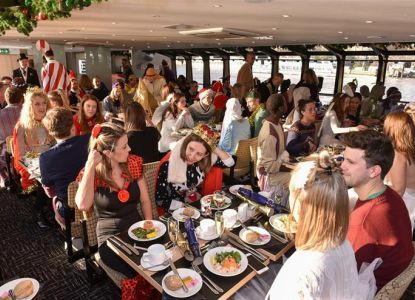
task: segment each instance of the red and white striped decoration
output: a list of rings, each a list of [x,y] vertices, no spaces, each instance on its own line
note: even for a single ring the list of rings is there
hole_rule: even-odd
[[[65,92],[67,92],[69,88],[70,84],[70,80],[68,76],[65,68],[63,64],[62,64],[57,61],[53,60],[48,62],[46,66],[42,70],[42,74],[41,74],[44,93],[48,93],[49,91],[53,91],[61,89]]]
[[[45,40],[39,40],[36,42],[36,46],[37,50],[43,52],[41,53],[45,53],[47,51],[51,49],[51,48],[47,41]]]

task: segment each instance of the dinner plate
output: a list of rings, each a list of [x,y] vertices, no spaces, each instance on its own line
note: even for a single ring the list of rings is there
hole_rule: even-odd
[[[248,260],[245,254],[243,253],[238,249],[232,247],[226,246],[228,247],[220,247],[214,248],[210,250],[204,255],[203,260],[204,265],[208,270],[214,274],[225,277],[230,277],[238,275],[245,271],[248,265]],[[227,252],[230,251],[234,251],[238,252],[241,256],[240,266],[239,269],[233,272],[229,272],[229,273],[222,272],[214,268],[212,261],[213,256],[214,256],[218,253],[223,252]]]
[[[172,214],[173,218],[178,221],[181,222],[185,222],[189,217],[183,214],[183,213],[186,208],[187,207],[181,207],[183,208],[176,209]],[[200,217],[200,213],[197,209],[193,208],[194,212],[192,216],[190,217],[193,219],[197,219]]]
[[[215,206],[211,206],[214,205],[213,199],[213,195],[205,195],[207,196],[202,197],[200,201],[204,201],[208,200],[209,201],[210,199],[211,207],[210,205],[211,210],[222,210],[227,208],[232,204],[232,200],[228,197],[227,196],[223,196],[224,198],[224,204],[223,206],[219,208]]]
[[[239,233],[239,236],[244,242],[249,244],[258,246],[267,244],[271,239],[271,236],[267,230],[260,227],[253,226],[249,226],[248,229],[243,228]],[[261,235],[261,238],[259,238],[256,240],[252,242],[247,241],[246,236],[250,229],[254,230],[256,232]]]
[[[208,235],[207,235],[201,231],[200,226],[196,227],[196,233],[197,237],[201,239],[206,241],[210,241],[215,239],[219,237],[219,233],[218,235],[215,231],[215,233]]]
[[[31,280],[33,285],[33,292],[30,296],[23,298],[18,298],[21,300],[29,300],[34,298],[38,292],[40,287],[39,283],[36,279],[30,278],[19,278],[21,279],[16,279],[9,282],[5,284],[0,287],[0,298],[3,294],[8,293],[9,290],[13,290],[16,286],[18,284],[23,281],[27,280]]]
[[[229,192],[233,194],[233,195],[237,195],[237,193],[239,189],[240,188],[244,188],[252,191],[252,187],[249,185],[234,185],[229,188]]]
[[[144,260],[143,257],[145,256],[142,256],[140,260],[140,265],[148,271],[155,272],[163,270],[169,267],[170,265],[168,264],[164,265],[160,265],[153,267],[152,266],[149,262]],[[165,259],[170,258],[170,259],[172,258],[172,254],[171,251],[167,250],[166,249],[165,255],[166,255]]]
[[[173,297],[182,298],[186,298],[196,294],[201,289],[203,284],[201,276],[193,270],[192,269],[178,268],[177,270],[181,278],[183,279],[189,276],[190,276],[195,280],[198,282],[193,286],[191,287],[188,286],[189,291],[187,292],[186,292],[181,288],[175,291],[168,289],[165,283],[165,279],[167,276],[174,275],[174,271],[171,271],[165,275],[162,281],[162,287],[164,291],[168,294]]]
[[[146,220],[141,221],[137,222],[130,226],[129,230],[128,228],[128,233],[129,237],[137,241],[151,241],[159,238],[165,234],[166,232],[166,226],[162,222],[155,220],[150,220],[154,223],[153,224],[157,229],[158,234],[156,237],[147,239],[142,239],[137,237],[132,231],[133,230],[139,227],[143,227],[143,225]]]
[[[273,228],[281,232],[286,233],[295,233],[296,231],[296,225],[294,222],[291,226],[291,228],[287,228],[288,216],[290,215],[286,214],[277,214],[270,217],[269,222]]]

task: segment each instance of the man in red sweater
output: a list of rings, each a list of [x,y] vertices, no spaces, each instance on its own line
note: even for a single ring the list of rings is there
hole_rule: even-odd
[[[378,289],[382,288],[385,284],[401,273],[409,264],[414,255],[412,240],[411,225],[408,212],[402,199],[394,190],[384,185],[383,180],[392,165],[394,157],[394,149],[389,139],[384,135],[373,130],[353,132],[343,135],[346,148],[344,155],[344,161],[341,166],[346,183],[354,188],[359,197],[350,215],[348,237],[354,249],[358,268],[359,270],[363,262],[371,263],[375,258],[379,257],[384,261],[374,273]]]

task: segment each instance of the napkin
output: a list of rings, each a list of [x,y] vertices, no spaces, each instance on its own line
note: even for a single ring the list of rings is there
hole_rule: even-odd
[[[284,211],[284,207],[275,203],[274,201],[263,196],[250,190],[240,187],[238,190],[238,192],[247,198],[248,198],[254,202],[258,203],[258,204],[267,206],[271,208],[273,208],[276,213],[280,213]]]
[[[192,218],[188,218],[185,222],[185,230],[187,234],[187,238],[189,246],[192,252],[195,257],[198,257],[202,256],[201,253],[198,240],[196,236],[194,223]]]

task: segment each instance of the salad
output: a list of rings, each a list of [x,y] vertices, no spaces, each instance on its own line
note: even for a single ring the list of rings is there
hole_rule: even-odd
[[[222,273],[231,273],[236,271],[240,268],[241,256],[239,252],[237,251],[227,251],[223,252],[219,252],[212,256],[212,264],[215,270]]]
[[[157,227],[153,227],[149,229],[147,229],[140,227],[138,227],[134,229],[133,228],[132,232],[137,238],[142,239],[149,239],[157,237],[158,233],[157,231]]]

